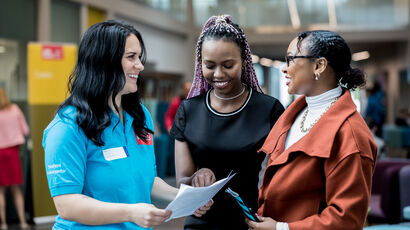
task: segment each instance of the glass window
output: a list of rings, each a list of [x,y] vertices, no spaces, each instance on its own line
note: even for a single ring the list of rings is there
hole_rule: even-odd
[[[186,10],[187,0],[128,0],[131,1],[136,2],[153,8],[161,11],[171,15],[182,21],[185,21],[186,17]]]
[[[321,0],[296,0],[297,9],[299,16],[301,25],[320,24],[328,24],[329,22],[328,7],[327,1]]]
[[[18,42],[14,40],[4,39],[0,39],[0,69],[3,71],[0,71],[0,85],[6,92],[8,96],[11,101],[19,100],[21,96],[25,97],[25,86],[26,80],[19,73],[19,47]],[[24,90],[20,91],[21,86],[23,86]]]
[[[368,28],[371,27],[379,29],[392,29],[406,26],[408,23],[408,1],[404,0],[359,0],[338,0],[340,1],[335,1],[338,25],[345,25],[363,28],[364,27]]]
[[[281,95],[281,90],[284,90],[282,89],[281,88],[281,83],[280,85],[281,78],[284,78],[280,69],[274,67],[270,67],[270,72],[269,70],[270,76],[270,95],[278,99],[280,99]]]
[[[262,88],[264,85],[264,73],[263,68],[260,64],[256,64],[256,62],[254,65],[255,73],[257,77],[258,82]]]
[[[53,0],[51,3],[51,41],[58,42],[79,43],[80,37],[80,29],[79,27],[80,23],[79,21],[80,15],[79,11],[80,9],[79,5],[67,1],[57,0]]]
[[[311,25],[327,25],[331,21],[344,28],[363,28],[367,29],[371,28],[384,29],[403,28],[408,24],[409,16],[409,0],[222,0],[192,0],[193,2],[195,21],[197,25],[202,26],[211,15],[230,14],[233,18],[235,22],[244,27],[277,26],[292,27],[290,11],[288,3],[296,3],[295,19],[298,18],[301,26],[307,27]]]
[[[14,102],[23,102],[27,101],[27,42],[37,40],[37,24],[37,1],[27,0],[1,0],[0,13],[0,44],[1,48],[0,57],[0,86],[4,87],[10,100]]]
[[[238,23],[242,27],[268,26],[273,25],[290,25],[290,16],[286,0],[226,0],[222,1],[214,0],[193,0],[193,5],[196,25],[202,26],[210,16],[216,15],[227,14],[231,15],[234,21]]]

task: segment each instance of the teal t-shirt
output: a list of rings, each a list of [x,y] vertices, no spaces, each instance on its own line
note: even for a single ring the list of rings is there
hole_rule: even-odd
[[[146,142],[139,139],[135,134],[132,127],[133,118],[124,111],[124,124],[114,112],[111,113],[111,123],[102,133],[103,146],[97,146],[90,140],[86,136],[76,122],[76,111],[74,107],[69,106],[61,110],[45,130],[42,143],[45,151],[45,164],[49,188],[52,197],[65,194],[82,194],[104,202],[123,203],[151,203],[150,195],[156,173],[156,167],[153,140],[152,134]],[[145,229],[131,222],[97,226],[89,226],[63,219],[58,215],[53,229]],[[147,109],[142,105],[145,115],[147,128],[154,130],[152,119]]]

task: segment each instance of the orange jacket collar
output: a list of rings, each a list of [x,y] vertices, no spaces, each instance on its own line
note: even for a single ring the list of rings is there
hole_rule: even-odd
[[[344,90],[343,94],[336,102],[318,121],[309,132],[316,135],[306,135],[284,152],[284,148],[287,134],[298,114],[307,105],[306,103],[305,96],[301,96],[286,109],[270,132],[263,146],[259,151],[270,155],[270,159],[274,160],[273,164],[282,164],[286,162],[290,153],[293,152],[301,151],[308,155],[318,157],[329,158],[333,142],[337,132],[345,120],[356,111],[356,107],[351,98],[350,90]],[[308,143],[316,143],[313,145]]]

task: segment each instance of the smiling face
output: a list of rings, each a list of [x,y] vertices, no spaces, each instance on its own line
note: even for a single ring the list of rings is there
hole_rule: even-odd
[[[140,59],[141,53],[142,52],[139,40],[134,34],[130,34],[127,38],[123,56],[121,62],[124,73],[126,80],[123,88],[118,95],[122,95],[137,92],[137,84],[138,74],[143,71],[144,67]]]
[[[202,45],[202,71],[204,76],[207,81],[214,89],[217,94],[226,97],[237,95],[243,88],[241,80],[242,66],[242,60],[239,46],[235,43],[231,41],[225,41],[221,39],[210,39],[204,41]]]
[[[304,94],[308,96],[312,94],[315,90],[316,83],[315,80],[315,62],[308,58],[296,58],[290,61],[289,60],[289,65],[284,65],[282,68],[282,72],[286,74],[286,84],[288,87],[288,94]],[[300,51],[297,46],[298,38],[294,38],[290,44],[287,51],[287,56],[305,56],[309,54],[306,48],[306,39],[301,41]]]

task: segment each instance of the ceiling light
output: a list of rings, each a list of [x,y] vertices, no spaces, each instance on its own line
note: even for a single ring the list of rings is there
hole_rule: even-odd
[[[272,64],[272,66],[280,70],[281,70],[282,66],[283,66],[284,62],[278,60],[274,60]]]
[[[258,63],[260,58],[259,57],[259,56],[251,54],[252,62],[253,63]]]
[[[261,58],[260,60],[260,64],[267,67],[271,67],[273,62],[271,59],[265,58]]]
[[[359,52],[352,54],[352,60],[355,61],[359,61],[367,59],[371,56],[370,55],[368,51],[361,51],[363,52]]]
[[[301,24],[299,15],[296,2],[295,0],[287,0],[289,12],[290,13],[290,17],[292,25],[293,28],[296,29],[300,28]]]

